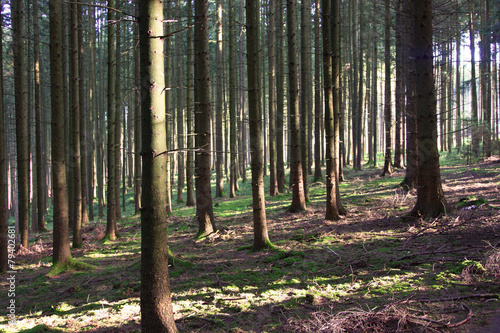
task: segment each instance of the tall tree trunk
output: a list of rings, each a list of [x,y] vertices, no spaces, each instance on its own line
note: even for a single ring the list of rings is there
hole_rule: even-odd
[[[185,148],[185,139],[184,102],[184,89],[183,84],[184,80],[183,61],[184,57],[182,56],[183,36],[182,34],[177,34],[175,41],[178,61],[177,65],[178,71],[177,77],[178,81],[177,96],[177,123],[178,145],[179,151],[177,155],[178,159],[177,177],[177,202],[180,203],[184,202],[183,197],[183,191],[185,184],[185,152],[183,151]],[[181,18],[181,1],[177,0],[177,16]],[[178,30],[182,30],[182,24],[179,20]]]
[[[416,66],[416,76],[418,143],[418,174],[417,201],[411,213],[413,215],[428,217],[436,217],[446,212],[446,202],[441,184],[439,164],[439,154],[437,146],[437,128],[436,99],[433,68],[433,47],[432,40],[433,36],[432,19],[432,0],[414,0],[414,12],[415,16],[414,55]]]
[[[38,12],[38,0],[33,0],[33,26],[34,48],[34,60],[35,100],[35,117],[36,157],[36,188],[37,218],[37,228],[39,232],[47,231],[45,224],[45,215],[46,211],[45,202],[45,181],[46,183],[45,175],[43,171],[44,157],[42,153],[42,99],[40,68],[40,44]]]
[[[72,3],[70,7],[70,36],[69,45],[70,59],[69,63],[70,85],[70,105],[71,109],[70,126],[72,139],[71,142],[71,160],[72,178],[69,180],[73,182],[73,203],[71,206],[73,210],[70,216],[72,220],[73,232],[73,247],[78,248],[82,246],[82,237],[81,233],[82,219],[82,202],[81,179],[81,166],[80,143],[80,115],[79,90],[80,78],[79,78],[78,29],[78,20],[77,3]]]
[[[139,214],[140,210],[142,198],[142,165],[139,153],[141,150],[141,85],[140,62],[140,48],[139,25],[137,22],[134,26],[135,47],[134,48],[134,73],[135,83],[134,106],[134,161],[134,198],[135,214]],[[139,12],[140,0],[135,0],[135,13],[138,18]]]
[[[88,113],[85,102],[84,69],[83,40],[82,6],[80,3],[77,8],[78,38],[78,56],[79,90],[80,128],[79,132],[80,136],[81,175],[80,173],[81,180],[81,194],[82,202],[81,207],[82,225],[88,223],[89,219],[87,205],[88,190],[87,175],[87,134],[86,121],[88,118]]]
[[[381,177],[392,173],[392,160],[391,153],[392,141],[391,128],[392,122],[391,99],[391,77],[390,44],[390,0],[385,0],[385,52],[385,78],[384,101],[384,110],[385,132],[385,151],[384,168]]]
[[[312,111],[311,98],[312,94],[311,49],[310,41],[311,29],[311,0],[302,0],[301,3],[302,7],[301,14],[301,25],[300,36],[301,40],[300,73],[301,86],[300,103],[300,130],[301,156],[303,175],[304,193],[306,202],[309,202],[309,183],[308,179],[310,164],[309,129],[311,125],[309,121],[309,116]]]
[[[15,100],[16,128],[17,157],[18,189],[18,208],[19,230],[21,237],[21,245],[26,248],[28,247],[29,218],[29,164],[28,139],[27,135],[28,125],[28,119],[26,105],[26,98],[25,57],[23,36],[24,18],[23,10],[24,2],[16,0],[11,0],[12,26],[13,27],[12,36],[14,59],[14,78]]]
[[[3,29],[0,29],[0,273],[8,270],[8,179],[7,168],[8,164],[5,134],[5,116],[4,101],[3,58]],[[3,0],[0,0],[0,12],[3,12],[4,5]],[[3,27],[4,22],[3,15],[0,15],[0,27]]]
[[[321,119],[323,111],[323,104],[321,92],[321,52],[320,29],[320,22],[321,0],[315,0],[315,14],[314,19],[315,25],[314,27],[315,43],[314,47],[315,51],[315,58],[314,71],[315,75],[314,80],[314,113],[315,117],[314,126],[314,163],[315,167],[314,174],[314,182],[318,181],[322,179],[321,162],[321,150],[323,142],[321,134]]]
[[[482,26],[481,30],[480,53],[481,60],[480,63],[480,74],[481,96],[481,106],[484,123],[483,126],[483,146],[485,157],[492,157],[492,148],[491,137],[492,133],[491,128],[492,113],[491,92],[491,36],[490,31],[491,31],[489,19],[489,0],[481,0],[481,20]]]
[[[88,151],[88,163],[87,168],[88,197],[87,201],[89,206],[88,217],[90,221],[94,221],[94,211],[93,207],[95,194],[95,164],[97,147],[95,138],[98,127],[95,126],[97,118],[97,100],[96,95],[97,91],[96,80],[96,66],[95,43],[96,36],[95,33],[95,15],[94,8],[91,7],[87,9],[89,17],[88,22],[89,35],[88,40],[89,61],[88,74],[88,90],[87,94],[88,104],[88,113],[89,113],[87,125]]]
[[[276,2],[275,0],[269,0],[268,42],[268,60],[269,68],[268,72],[269,104],[269,157],[270,179],[269,192],[271,197],[278,194],[277,167],[276,126],[276,56],[275,33],[276,29],[275,24]]]
[[[197,151],[195,156],[196,172],[196,200],[197,216],[199,227],[197,238],[202,238],[207,236],[216,231],[212,202],[210,178],[211,174],[211,156],[210,151],[211,129],[210,123],[211,115],[210,92],[210,78],[209,65],[210,59],[208,37],[209,28],[208,23],[208,0],[195,0],[195,41],[194,45],[195,55],[195,92],[194,96],[195,104],[195,122],[196,144]]]
[[[166,124],[167,137],[166,135],[167,150],[173,150],[174,146],[172,133],[173,125],[173,108],[171,88],[172,88],[172,62],[171,37],[166,37],[164,42],[165,82],[166,89],[163,94],[165,98],[166,108]],[[168,194],[167,199],[167,211],[170,216],[172,213],[172,203],[171,199],[172,189],[171,182],[172,184],[172,159],[169,153],[167,156],[167,180],[166,189]],[[172,0],[164,1],[164,15],[166,20],[172,19]],[[169,35],[171,31],[171,24],[167,24],[165,30],[165,34]]]
[[[372,76],[372,83],[371,106],[372,110],[371,114],[372,124],[372,143],[373,165],[376,168],[378,165],[377,159],[378,149],[378,83],[378,37],[376,31],[377,26],[377,22],[374,20],[372,24],[371,34],[372,40],[372,57],[373,61]],[[373,3],[373,12],[377,14],[377,2],[374,0]]]
[[[456,41],[456,54],[455,79],[455,102],[456,114],[455,131],[456,141],[457,153],[460,154],[462,145],[462,130],[461,99],[461,73],[460,69],[461,59],[461,34],[458,34]],[[460,26],[458,23],[458,16],[457,14],[456,22],[457,30],[460,31]],[[457,3],[457,7],[460,5]]]
[[[224,156],[223,151],[223,124],[222,120],[223,112],[223,48],[223,37],[222,18],[223,14],[222,5],[222,0],[217,0],[217,70],[216,93],[216,131],[215,135],[216,147],[216,197],[222,197],[224,194],[223,171],[223,160]]]
[[[246,20],[247,42],[247,63],[248,85],[249,119],[252,180],[252,195],[253,209],[254,231],[254,239],[253,250],[257,251],[270,245],[270,241],[268,236],[265,205],[265,194],[263,176],[263,170],[265,166],[263,158],[263,149],[262,112],[260,78],[261,73],[259,55],[260,51],[259,4],[259,0],[246,0]]]
[[[115,177],[114,179],[116,183],[114,187],[116,192],[115,194],[116,216],[117,220],[121,218],[120,200],[121,174],[121,145],[122,141],[121,132],[121,123],[123,108],[121,94],[121,26],[119,21],[109,23],[115,25],[115,34],[114,38],[115,42],[115,72],[116,77],[114,82],[115,84],[114,92],[115,114],[115,120],[114,133],[115,137],[114,142]],[[118,9],[119,3],[114,2]],[[123,186],[127,186],[124,183]]]
[[[292,193],[292,203],[289,209],[292,212],[304,211],[306,207],[303,178],[303,170],[301,158],[300,125],[298,79],[297,42],[297,0],[287,0],[287,29],[288,51],[288,73],[289,77],[288,84],[288,107],[289,113],[291,156],[290,157],[291,165],[290,174]]]
[[[141,77],[143,78],[141,87],[142,107],[142,142],[143,180],[141,224],[141,331],[146,332],[177,332],[173,314],[168,267],[167,229],[164,224],[168,220],[167,205],[167,198],[170,194],[166,190],[168,161],[166,151],[166,106],[163,94],[165,87],[163,55],[163,38],[157,38],[163,35],[163,2],[154,0],[139,1],[140,48],[141,56]]]
[[[481,134],[480,133],[479,124],[477,94],[476,72],[475,49],[475,32],[474,17],[475,13],[473,1],[469,1],[469,28],[470,42],[471,64],[471,107],[471,127],[472,139],[471,137],[473,154],[477,157],[479,157],[479,143]]]
[[[108,140],[107,144],[108,160],[107,200],[107,217],[106,238],[112,240],[116,239],[117,223],[116,224],[118,207],[116,194],[118,193],[116,175],[117,177],[115,153],[116,145],[115,143],[116,137],[115,133],[116,129],[116,102],[115,92],[116,68],[115,35],[116,27],[114,23],[115,17],[115,11],[108,9],[107,17],[108,23],[108,79],[107,114]],[[108,8],[115,8],[115,0],[108,0]]]
[[[335,49],[333,43],[339,40],[333,36],[338,33],[339,25],[339,18],[338,1],[323,0],[322,8],[323,55],[325,107],[325,113],[326,151],[326,181],[327,189],[326,212],[325,219],[333,221],[341,219],[337,205],[335,186],[337,186],[337,170],[335,157],[336,153],[335,149],[336,147],[334,132],[334,117],[335,112],[334,108],[335,104],[333,90],[337,88],[333,85],[339,82],[340,76],[339,68],[333,61]]]
[[[417,180],[418,160],[417,118],[416,101],[416,84],[415,80],[416,74],[415,63],[412,55],[414,52],[414,33],[413,28],[414,24],[413,9],[413,0],[404,0],[403,4],[404,22],[407,22],[404,30],[403,39],[403,55],[405,71],[406,95],[406,127],[407,131],[406,144],[406,170],[405,177],[400,185],[407,190],[413,189],[416,185]]]
[[[67,265],[71,259],[68,222],[68,208],[65,148],[64,99],[63,60],[62,39],[62,21],[61,0],[49,0],[49,7],[50,29],[50,71],[51,93],[51,130],[52,134],[51,145],[52,157],[53,205],[53,262],[52,271],[56,272],[62,267]]]
[[[193,127],[192,123],[194,112],[193,83],[194,83],[192,73],[193,75],[193,46],[192,29],[187,29],[187,55],[186,78],[187,83],[186,92],[186,113],[187,141],[186,168],[186,206],[195,206],[193,179],[194,168],[193,153],[192,148],[194,147],[193,142]],[[192,19],[193,15],[192,10],[192,0],[187,0],[187,23],[189,27],[192,23]]]
[[[403,53],[402,36],[403,27],[402,16],[402,0],[397,0],[396,13],[396,23],[398,28],[396,30],[396,73],[395,96],[395,138],[394,167],[400,169],[404,168],[404,154],[403,141],[404,137],[403,126],[404,104],[405,100],[404,95],[403,58],[402,51]]]
[[[284,87],[285,73],[284,46],[283,0],[276,0],[276,61],[276,139],[277,161],[277,174],[278,192],[283,194],[285,185],[285,176],[284,153],[285,149],[284,140],[284,98],[285,94]]]

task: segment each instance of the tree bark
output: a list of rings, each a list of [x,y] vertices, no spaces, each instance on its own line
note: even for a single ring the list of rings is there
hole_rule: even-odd
[[[276,48],[275,43],[276,41],[275,34],[276,29],[275,24],[276,3],[275,0],[269,0],[268,41],[268,60],[269,68],[268,72],[269,104],[269,158],[270,177],[269,192],[271,197],[278,195],[277,166],[276,127]]]
[[[193,206],[195,205],[193,181],[194,165],[192,148],[194,147],[193,142],[193,125],[192,123],[194,111],[193,84],[194,83],[192,73],[193,75],[193,46],[192,29],[187,29],[187,55],[186,78],[187,82],[186,93],[186,116],[187,138],[187,148],[188,148],[186,156],[186,206]],[[192,23],[192,0],[187,0],[187,23],[189,27]]]
[[[223,167],[224,158],[223,137],[223,123],[222,121],[223,111],[223,39],[222,16],[223,18],[222,0],[217,0],[217,70],[216,93],[216,132],[215,136],[216,146],[216,197],[220,197],[224,196]]]
[[[16,126],[17,160],[18,186],[18,208],[19,230],[21,238],[21,245],[26,248],[28,247],[29,218],[29,163],[28,140],[27,134],[28,126],[28,119],[26,105],[26,77],[23,35],[24,27],[23,1],[11,0],[12,26],[13,30],[12,32],[14,72],[15,102]]]
[[[195,156],[196,176],[196,200],[197,216],[199,227],[197,238],[203,238],[216,231],[212,202],[210,178],[211,176],[211,156],[210,152],[211,128],[210,123],[211,115],[210,92],[210,80],[209,63],[210,61],[208,31],[209,33],[208,18],[208,0],[195,0],[195,41],[194,45],[195,57],[195,92],[194,96],[195,104],[195,122],[196,144],[197,151]]]
[[[263,170],[265,166],[263,158],[262,105],[260,81],[261,74],[260,67],[260,59],[259,55],[260,51],[259,6],[259,0],[246,0],[246,20],[247,42],[247,63],[248,85],[249,117],[250,142],[251,158],[252,184],[252,196],[254,228],[254,239],[253,250],[257,251],[270,245],[267,228],[263,174]]]
[[[155,0],[139,1],[139,19],[142,87],[141,88],[142,148],[141,154],[143,163],[141,230],[141,327],[142,332],[177,332],[173,312],[170,290],[170,283],[168,271],[168,252],[166,223],[168,219],[167,206],[167,198],[170,194],[166,190],[168,161],[166,151],[166,103],[163,95],[165,87],[163,52],[163,38],[157,38],[163,35],[163,2]]]
[[[291,164],[290,174],[292,193],[292,203],[289,209],[290,212],[295,212],[304,211],[306,207],[303,178],[303,171],[301,156],[299,99],[298,80],[297,41],[297,0],[287,0],[287,29],[288,51],[288,89],[289,93],[288,98],[288,108],[289,112]]]
[[[432,0],[414,0],[415,27],[414,38],[414,56],[416,67],[416,76],[418,143],[418,174],[417,201],[410,215],[427,217],[436,217],[446,212],[446,202],[441,184],[439,164],[439,154],[437,146],[437,128],[436,99],[433,68],[433,47],[432,40],[433,36],[432,19]]]
[[[67,265],[71,259],[68,222],[68,209],[65,146],[65,123],[63,94],[64,96],[63,78],[62,21],[61,0],[49,0],[50,38],[50,68],[51,90],[51,127],[52,137],[51,141],[52,157],[53,206],[53,266],[52,268],[55,272],[59,267]]]
[[[116,138],[115,132],[116,130],[116,116],[115,91],[116,69],[115,34],[116,28],[115,24],[108,24],[108,89],[107,104],[108,108],[107,112],[108,140],[107,144],[108,160],[107,200],[107,217],[106,238],[112,240],[116,239],[117,221],[117,210],[118,210],[116,194],[118,193],[116,175],[117,177],[115,152],[116,146],[115,142]],[[115,11],[108,9],[107,18],[110,23],[115,21]],[[108,0],[108,5],[111,9],[115,7],[115,0]]]
[[[276,0],[276,9],[277,7],[276,16],[276,139],[277,161],[277,174],[278,192],[283,194],[285,185],[285,170],[284,153],[285,149],[284,140],[284,99],[285,93],[284,89],[285,71],[284,50],[283,43],[284,45],[283,0]]]
[[[392,123],[391,100],[391,77],[390,44],[390,0],[385,0],[385,56],[384,54],[385,62],[385,78],[384,101],[384,110],[385,132],[385,151],[384,168],[381,177],[392,173],[392,161],[391,152],[392,142],[391,127]]]
[[[3,29],[0,29],[0,273],[8,270],[8,184],[7,165],[8,165],[6,144],[5,135],[5,116],[4,101],[3,58]],[[3,27],[4,20],[3,19],[3,15],[0,15],[0,27]],[[0,12],[3,12],[3,0],[0,0]]]

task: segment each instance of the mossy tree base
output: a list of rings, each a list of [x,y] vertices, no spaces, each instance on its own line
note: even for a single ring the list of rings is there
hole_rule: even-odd
[[[47,274],[48,277],[54,277],[59,275],[69,270],[78,271],[89,271],[95,269],[95,266],[82,262],[74,260],[73,258],[70,258],[68,262],[64,263],[58,262],[52,265],[52,266]]]

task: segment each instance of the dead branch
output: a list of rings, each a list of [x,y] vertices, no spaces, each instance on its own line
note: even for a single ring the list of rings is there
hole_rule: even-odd
[[[469,246],[471,247],[466,247],[458,249],[449,250],[437,251],[432,251],[417,253],[406,255],[393,260],[395,261],[399,261],[405,259],[411,258],[424,255],[431,255],[444,253],[448,253],[457,252],[478,248],[484,249],[488,247],[484,246]]]
[[[438,302],[455,301],[464,299],[475,298],[495,298],[499,299],[500,295],[498,294],[491,293],[488,293],[484,294],[477,294],[463,295],[445,298],[435,299],[411,299],[406,302],[407,303],[421,303]]]

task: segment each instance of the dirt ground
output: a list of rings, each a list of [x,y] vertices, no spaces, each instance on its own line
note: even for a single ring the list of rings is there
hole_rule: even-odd
[[[193,241],[196,225],[191,217],[171,217],[170,246],[176,256],[170,272],[174,312],[179,330],[183,332],[479,332],[500,332],[500,158],[494,157],[477,164],[442,167],[443,187],[449,210],[443,218],[424,220],[404,217],[416,200],[416,191],[405,192],[395,186],[404,177],[404,171],[398,171],[380,182],[379,170],[348,171],[341,192],[348,213],[341,221],[324,221],[324,183],[311,184],[311,202],[306,213],[290,214],[282,200],[271,200],[267,203],[270,240],[281,250],[252,253],[236,250],[252,243],[251,207],[242,205],[241,213],[217,216],[218,233],[203,241]],[[17,257],[27,267],[23,276],[23,308],[16,328],[0,321],[0,328],[7,332],[42,325],[67,332],[134,332],[140,329],[138,265],[140,254],[137,250],[140,228],[137,219],[120,230],[124,237],[114,244],[102,245],[103,226],[95,224],[88,226],[84,249],[73,252],[73,256],[99,266],[93,273],[70,273],[54,279],[43,278],[51,265],[46,262],[51,254],[50,240],[41,241],[24,253],[20,252]],[[8,286],[2,277],[0,293],[5,294]],[[47,286],[45,294],[39,296],[40,285]],[[216,199],[216,206],[232,199]],[[41,304],[49,298],[51,305]],[[103,253],[102,258],[97,258],[96,253]],[[0,305],[5,309],[3,296]]]

